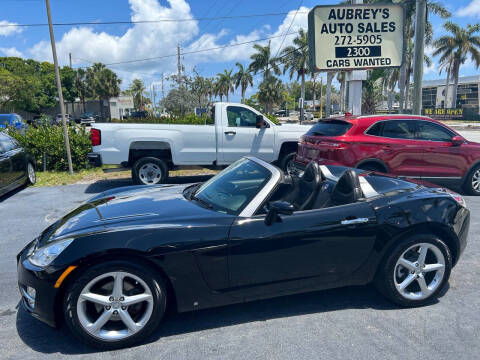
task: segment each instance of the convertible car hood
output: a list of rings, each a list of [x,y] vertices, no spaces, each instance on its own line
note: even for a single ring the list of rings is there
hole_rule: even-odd
[[[119,226],[135,226],[152,223],[157,224],[178,224],[186,220],[207,216],[212,217],[215,213],[185,199],[182,192],[187,186],[168,186],[140,187],[132,187],[117,189],[96,196],[68,214],[45,230],[39,242],[44,243],[60,238],[100,231]]]

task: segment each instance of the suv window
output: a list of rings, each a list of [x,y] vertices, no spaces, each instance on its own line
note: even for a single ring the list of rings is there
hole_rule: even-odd
[[[338,120],[319,120],[319,122],[312,126],[306,135],[311,136],[340,136],[345,134],[352,126],[352,124],[344,121]]]
[[[454,135],[451,131],[437,124],[431,122],[425,121],[417,121],[417,139],[422,140],[439,141],[443,141],[447,142],[451,140]]]
[[[387,121],[384,121],[382,134],[381,136],[390,138],[411,139],[415,139],[415,125],[414,121],[408,120],[391,120]]]
[[[246,108],[234,106],[228,106],[227,109],[228,127],[256,127],[256,116],[257,114],[250,110]]]
[[[381,136],[384,122],[383,121],[379,121],[371,126],[366,133],[367,135],[380,136]]]

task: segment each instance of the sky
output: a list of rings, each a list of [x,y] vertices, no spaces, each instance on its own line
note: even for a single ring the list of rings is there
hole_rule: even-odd
[[[214,76],[225,69],[235,69],[236,61],[248,66],[253,49],[253,43],[237,45],[204,52],[188,53],[197,50],[214,48],[272,37],[271,44],[274,56],[291,43],[295,35],[283,35],[296,32],[301,28],[307,29],[307,12],[316,5],[340,3],[339,1],[307,0],[140,0],[51,0],[53,23],[127,21],[170,19],[200,19],[187,21],[134,24],[120,24],[77,26],[55,26],[57,50],[60,65],[67,65],[72,54],[74,68],[87,66],[95,62],[104,62],[122,78],[122,88],[126,88],[134,78],[142,78],[148,87],[153,83],[160,90],[162,73],[166,76],[177,71],[177,45],[181,46],[183,64],[187,74],[192,75],[194,70],[204,76]],[[15,56],[53,62],[49,37],[48,27],[0,27],[0,56]],[[45,0],[0,0],[0,24],[18,24],[47,23]],[[480,22],[480,0],[442,1],[452,14],[451,21],[463,26]],[[426,79],[438,79],[438,59],[434,58],[432,66],[424,69]],[[464,76],[480,74],[469,59],[461,68],[460,75]],[[435,38],[443,34],[443,20],[433,15],[430,19],[433,24]],[[231,19],[200,20],[202,18],[259,14],[275,14]],[[116,64],[116,63],[147,58],[157,58],[153,60]],[[241,97],[238,89],[230,99],[236,101]],[[261,75],[254,77],[254,87],[261,81]],[[255,93],[255,88],[249,88],[247,97]],[[427,46],[426,53],[431,54],[433,49]],[[268,39],[257,43],[265,45]],[[168,80],[164,87],[168,91]],[[290,80],[285,75],[283,81]]]

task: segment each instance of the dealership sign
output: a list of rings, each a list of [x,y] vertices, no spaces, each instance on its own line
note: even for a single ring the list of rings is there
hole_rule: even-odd
[[[352,70],[401,66],[404,41],[404,9],[402,5],[386,4],[369,5],[353,5],[317,6],[310,11],[308,17],[308,30],[311,66],[315,71]]]

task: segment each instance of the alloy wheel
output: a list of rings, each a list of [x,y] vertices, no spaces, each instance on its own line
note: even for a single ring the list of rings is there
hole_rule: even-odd
[[[152,163],[147,163],[140,167],[139,172],[139,177],[143,183],[147,185],[151,184],[155,184],[159,183],[162,177],[162,172],[161,168],[157,165]]]
[[[480,192],[480,169],[479,169],[475,171],[472,177],[472,189],[476,192]]]
[[[77,304],[77,315],[83,329],[92,336],[107,341],[119,341],[129,337],[143,329],[148,322],[152,314],[154,302],[152,292],[145,282],[137,276],[123,271],[105,273],[96,277],[87,284],[80,293]]]
[[[27,172],[29,181],[31,184],[35,184],[36,180],[36,176],[34,168],[32,164],[30,163],[28,163],[27,168]]]
[[[406,299],[411,300],[422,300],[427,298],[435,292],[442,283],[444,277],[446,265],[445,257],[440,249],[436,246],[430,243],[418,243],[405,250],[395,264],[393,277],[395,286],[399,294]]]

